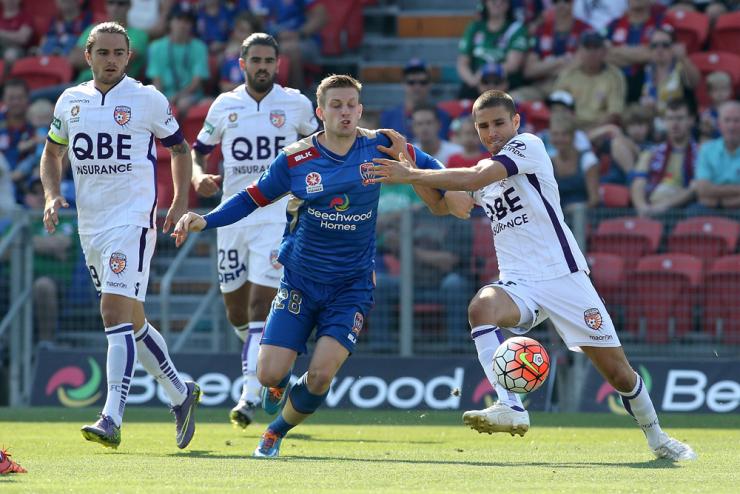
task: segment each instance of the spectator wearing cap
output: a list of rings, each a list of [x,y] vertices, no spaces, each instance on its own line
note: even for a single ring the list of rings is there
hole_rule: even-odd
[[[534,100],[540,100],[551,91],[558,73],[568,68],[573,63],[575,54],[578,48],[579,36],[592,28],[588,24],[573,17],[573,0],[557,0],[554,4],[546,13],[543,21],[537,29],[535,35],[530,39],[531,49],[527,55],[524,64],[523,75],[531,84],[528,88],[530,93],[525,93],[520,90],[516,92],[519,99]]]
[[[555,84],[555,89],[561,89],[570,93],[575,101],[575,111],[578,127],[588,129],[617,121],[625,106],[626,86],[625,76],[617,67],[606,62],[606,48],[604,38],[598,33],[594,31],[587,31],[581,35],[580,46],[577,55],[578,61],[575,66],[561,73]]]
[[[607,36],[611,43],[608,58],[609,62],[623,68],[628,83],[627,94],[627,101],[631,102],[639,100],[641,93],[644,76],[644,65],[652,60],[652,56],[649,45],[652,34],[663,22],[665,7],[656,3],[652,0],[628,0],[628,8],[626,13],[621,17],[613,21],[609,26]]]
[[[131,58],[127,67],[127,75],[136,78],[140,77],[146,60],[146,52],[149,41],[149,37],[145,31],[127,25],[129,13],[131,9],[131,0],[106,0],[105,4],[106,12],[105,20],[116,22],[126,28],[130,41]],[[80,70],[77,80],[78,84],[92,79],[92,73],[85,58],[84,53],[88,37],[95,24],[89,26],[79,37],[75,46],[70,53],[69,59],[75,69]]]
[[[488,62],[501,63],[513,88],[521,83],[521,71],[529,44],[526,29],[522,22],[515,20],[510,0],[481,0],[481,20],[472,21],[467,27],[459,44],[459,53],[457,61],[457,72],[463,83],[460,92],[460,98],[473,99],[477,97],[477,87],[481,78],[481,67]]]
[[[701,77],[700,72],[687,56],[685,46],[676,42],[674,29],[669,25],[665,25],[655,29],[650,38],[650,50],[652,61],[644,67],[644,80],[640,102],[643,106],[652,106],[662,116],[669,100],[683,99],[685,94],[697,86]]]
[[[719,126],[721,137],[704,143],[700,149],[696,172],[696,186],[699,203],[702,209],[735,209],[740,207],[740,102],[732,100],[722,104],[719,109]]]
[[[58,15],[51,22],[40,44],[39,53],[45,55],[67,56],[73,48],[82,32],[92,23],[92,12],[88,10],[83,11],[81,7],[81,0],[56,0]]]
[[[494,62],[488,62],[481,67],[481,78],[478,87],[478,94],[480,95],[489,90],[497,90],[505,92],[509,92],[509,84],[502,65]]]
[[[642,153],[632,175],[633,177],[630,187],[632,203],[640,216],[654,216],[662,214],[670,209],[684,206],[694,200],[695,194],[694,172],[698,153],[698,145],[691,135],[691,129],[694,122],[694,115],[688,103],[681,99],[668,101],[665,109],[666,141]]]
[[[460,145],[453,143],[439,137],[440,123],[437,114],[438,108],[431,104],[423,104],[416,107],[412,114],[412,126],[415,139],[415,144],[421,148],[424,152],[430,155],[446,166],[450,156],[464,151]]]
[[[2,52],[2,58],[6,63],[11,64],[17,59],[23,57],[33,37],[33,20],[29,13],[25,11],[21,8],[21,0],[1,0],[0,4],[2,7],[0,15],[0,49]]]
[[[404,84],[404,101],[399,105],[386,109],[380,114],[380,127],[395,129],[408,139],[413,139],[411,120],[413,109],[418,106],[430,104],[431,75],[424,60],[414,58],[408,61],[403,70]],[[448,135],[451,118],[445,111],[437,108],[437,116],[440,123],[439,137],[444,140]]]
[[[575,101],[573,97],[569,92],[562,90],[556,90],[547,97],[546,102],[547,106],[550,111],[550,120],[552,121],[564,118],[572,119],[575,115]],[[576,151],[581,152],[588,152],[592,151],[592,146],[588,134],[583,130],[575,128],[573,138],[573,145]],[[538,134],[542,140],[548,153],[551,157],[557,155],[557,150],[550,138],[550,130],[546,129]]]
[[[193,30],[195,22],[195,12],[189,4],[178,4],[172,10],[169,20],[169,34],[151,43],[149,47],[146,75],[152,82],[170,101],[176,108],[179,114],[183,114],[188,108],[199,101],[203,96],[203,82],[209,78],[208,53],[207,46],[200,40],[193,37]]]
[[[261,18],[266,31],[277,39],[280,47],[280,53],[289,58],[289,73],[288,77],[289,85],[294,88],[302,89],[306,86],[305,65],[307,61],[317,60],[321,53],[321,45],[320,30],[325,26],[329,19],[326,7],[323,3],[317,0],[239,0],[238,5],[238,11],[251,11]]]

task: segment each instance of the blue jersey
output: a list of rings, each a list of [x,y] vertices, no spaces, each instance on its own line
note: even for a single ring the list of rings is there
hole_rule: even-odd
[[[286,268],[314,281],[329,284],[358,277],[374,269],[376,219],[381,184],[367,184],[373,158],[388,156],[376,149],[376,145],[389,146],[391,141],[383,134],[364,129],[358,129],[358,137],[349,152],[340,157],[318,143],[318,133],[298,141],[284,148],[263,175],[245,190],[257,205],[264,206],[291,192],[293,196],[287,207],[288,222],[278,258]],[[409,150],[415,157],[417,168],[442,168],[441,163],[419,149],[409,145]]]

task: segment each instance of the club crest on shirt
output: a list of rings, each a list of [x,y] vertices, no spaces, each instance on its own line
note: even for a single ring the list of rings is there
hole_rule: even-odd
[[[116,106],[114,110],[114,119],[117,124],[121,126],[126,125],[130,121],[131,117],[131,108],[127,106]]]
[[[270,263],[273,268],[277,270],[281,269],[282,265],[278,260],[279,253],[278,249],[273,249],[270,253]]]
[[[114,274],[120,274],[126,269],[127,263],[127,259],[126,255],[120,252],[114,252],[110,257],[109,262],[109,266],[111,270]]]
[[[319,173],[315,172],[308,173],[305,178],[306,188],[306,193],[315,193],[323,191],[322,177]]]
[[[361,164],[359,168],[362,181],[362,185],[365,186],[370,185],[369,181],[372,177],[372,169],[374,165],[372,162],[366,162]]]
[[[277,128],[281,128],[285,124],[286,120],[286,115],[285,111],[281,110],[274,110],[270,112],[270,123]]]
[[[602,326],[603,319],[598,308],[591,308],[584,311],[584,321],[588,327],[594,330],[599,330]]]

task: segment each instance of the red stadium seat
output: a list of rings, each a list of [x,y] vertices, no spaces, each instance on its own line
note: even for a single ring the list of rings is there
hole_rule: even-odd
[[[454,99],[456,100],[448,100],[439,102],[437,106],[448,114],[452,119],[457,118],[462,115],[465,115],[470,113],[472,109],[473,101],[468,99],[464,99],[460,100]]]
[[[487,217],[481,217],[472,219],[473,227],[473,238],[471,270],[472,274],[476,277],[479,284],[489,283],[498,279],[499,275],[498,265],[494,247],[491,223]]]
[[[632,270],[640,257],[656,252],[659,246],[662,230],[662,224],[658,221],[650,219],[634,217],[621,217],[616,219],[603,220],[598,226],[596,231],[591,235],[589,252],[608,253],[619,255],[625,258],[627,271]]]
[[[24,79],[28,84],[31,90],[35,90],[44,87],[67,83],[71,81],[73,72],[71,64],[65,57],[54,56],[23,57],[15,62],[10,72],[10,76]]]
[[[208,100],[207,102],[199,103],[189,109],[181,125],[182,131],[183,134],[188,143],[192,145],[195,141],[204,121],[212,102]]]
[[[740,12],[733,12],[720,15],[713,26],[710,45],[712,50],[718,51],[737,52],[740,42]]]
[[[694,256],[682,254],[663,254],[647,256],[639,260],[636,270],[628,277],[630,291],[627,297],[626,311],[626,324],[628,331],[650,343],[664,343],[680,337],[692,329],[693,305],[702,277],[702,261]]]
[[[605,207],[626,208],[630,206],[630,192],[628,187],[616,184],[610,184],[600,184],[599,189],[599,194],[601,202]]]
[[[721,52],[700,52],[689,55],[690,60],[698,68],[702,75],[702,78],[695,92],[700,107],[705,107],[711,104],[707,92],[705,79],[708,74],[715,71],[722,71],[727,72],[730,76],[736,92],[740,85],[740,56],[730,52]]]
[[[325,7],[329,16],[327,25],[321,30],[322,46],[322,54],[326,56],[339,56],[347,49],[354,50],[360,46],[364,33],[364,27],[362,9],[362,2],[358,0],[319,0]]]
[[[724,343],[736,344],[740,343],[740,298],[740,255],[733,255],[716,259],[706,277],[703,308],[703,322],[704,332],[714,336]]]
[[[693,53],[701,50],[706,42],[709,32],[709,17],[702,13],[684,10],[675,10],[666,13],[665,20],[674,27],[678,41],[684,44],[688,53]]]
[[[621,257],[615,254],[595,253],[588,253],[586,258],[590,268],[592,282],[593,282],[599,293],[604,299],[607,306],[624,303],[623,294],[625,275],[625,260]]]
[[[519,101],[517,104],[518,112],[523,113],[527,124],[532,126],[535,131],[540,131],[549,127],[550,112],[546,104],[540,101]]]
[[[717,217],[696,217],[679,222],[671,233],[668,239],[668,251],[693,255],[703,260],[706,268],[713,259],[731,254],[735,251],[740,233],[740,224],[733,220]]]

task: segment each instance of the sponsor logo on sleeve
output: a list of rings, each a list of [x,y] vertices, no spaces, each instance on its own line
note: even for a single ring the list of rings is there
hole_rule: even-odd
[[[215,132],[213,131],[215,130],[213,125],[207,121],[204,121],[203,127],[203,131],[207,134],[211,135]]]
[[[237,118],[238,118],[237,113],[233,112],[228,115],[228,120],[233,123],[234,122],[236,122]]]
[[[59,130],[61,130],[61,121],[59,118],[55,117],[53,117],[52,123],[51,125],[55,128]]]

